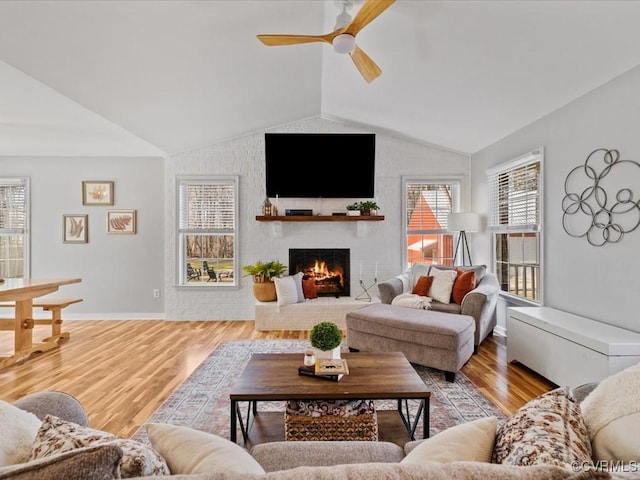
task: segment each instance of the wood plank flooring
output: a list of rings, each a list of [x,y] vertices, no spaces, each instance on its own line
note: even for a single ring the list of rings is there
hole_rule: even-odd
[[[0,370],[0,399],[11,402],[29,393],[48,389],[68,392],[78,398],[87,410],[92,427],[124,437],[130,437],[162,403],[221,342],[237,339],[307,339],[309,332],[287,331],[259,332],[253,330],[253,321],[184,321],[134,320],[128,321],[65,321],[62,329],[71,332],[71,338],[58,349],[36,355],[22,363]],[[506,350],[504,337],[489,337],[462,370],[481,391],[508,415],[534,397],[556,386],[518,364],[506,364]],[[13,343],[13,333],[0,331],[0,354],[10,353]],[[50,335],[50,327],[38,326],[34,332],[34,341]]]

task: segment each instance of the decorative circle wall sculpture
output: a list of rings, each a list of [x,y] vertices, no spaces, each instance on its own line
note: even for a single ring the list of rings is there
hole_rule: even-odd
[[[635,198],[630,186],[640,184],[640,164],[632,160],[620,160],[619,150],[599,148],[590,153],[584,163],[572,169],[567,176],[564,185],[565,195],[562,201],[563,215],[562,221],[564,230],[571,236],[576,238],[585,237],[592,246],[602,246],[607,243],[616,243],[622,240],[624,234],[635,230],[640,224],[640,200]]]

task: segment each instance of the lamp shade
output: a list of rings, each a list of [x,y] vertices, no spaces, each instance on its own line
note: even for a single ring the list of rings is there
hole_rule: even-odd
[[[461,232],[477,232],[481,230],[481,217],[479,214],[470,212],[459,212],[457,213],[452,213],[448,215],[447,224],[447,230]]]

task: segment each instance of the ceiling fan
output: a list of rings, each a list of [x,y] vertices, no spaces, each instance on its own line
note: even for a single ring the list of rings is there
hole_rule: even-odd
[[[383,73],[376,63],[355,44],[356,34],[393,4],[396,0],[366,0],[351,22],[341,27],[336,26],[334,31],[323,35],[258,34],[258,39],[267,46],[280,46],[306,43],[323,42],[333,45],[335,51],[339,53],[348,53],[364,79],[370,83]],[[343,11],[337,18],[338,25],[346,19],[350,21],[350,16],[345,12],[352,2],[343,0]]]

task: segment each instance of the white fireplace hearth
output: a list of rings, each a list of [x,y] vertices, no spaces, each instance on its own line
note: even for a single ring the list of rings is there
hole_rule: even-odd
[[[287,330],[300,331],[311,330],[318,322],[329,321],[336,323],[342,330],[346,330],[346,322],[345,317],[347,313],[374,303],[380,303],[380,298],[372,297],[371,302],[359,300],[347,296],[338,298],[332,297],[321,297],[294,304],[280,306],[275,302],[255,302],[255,330],[259,331],[278,330]]]

